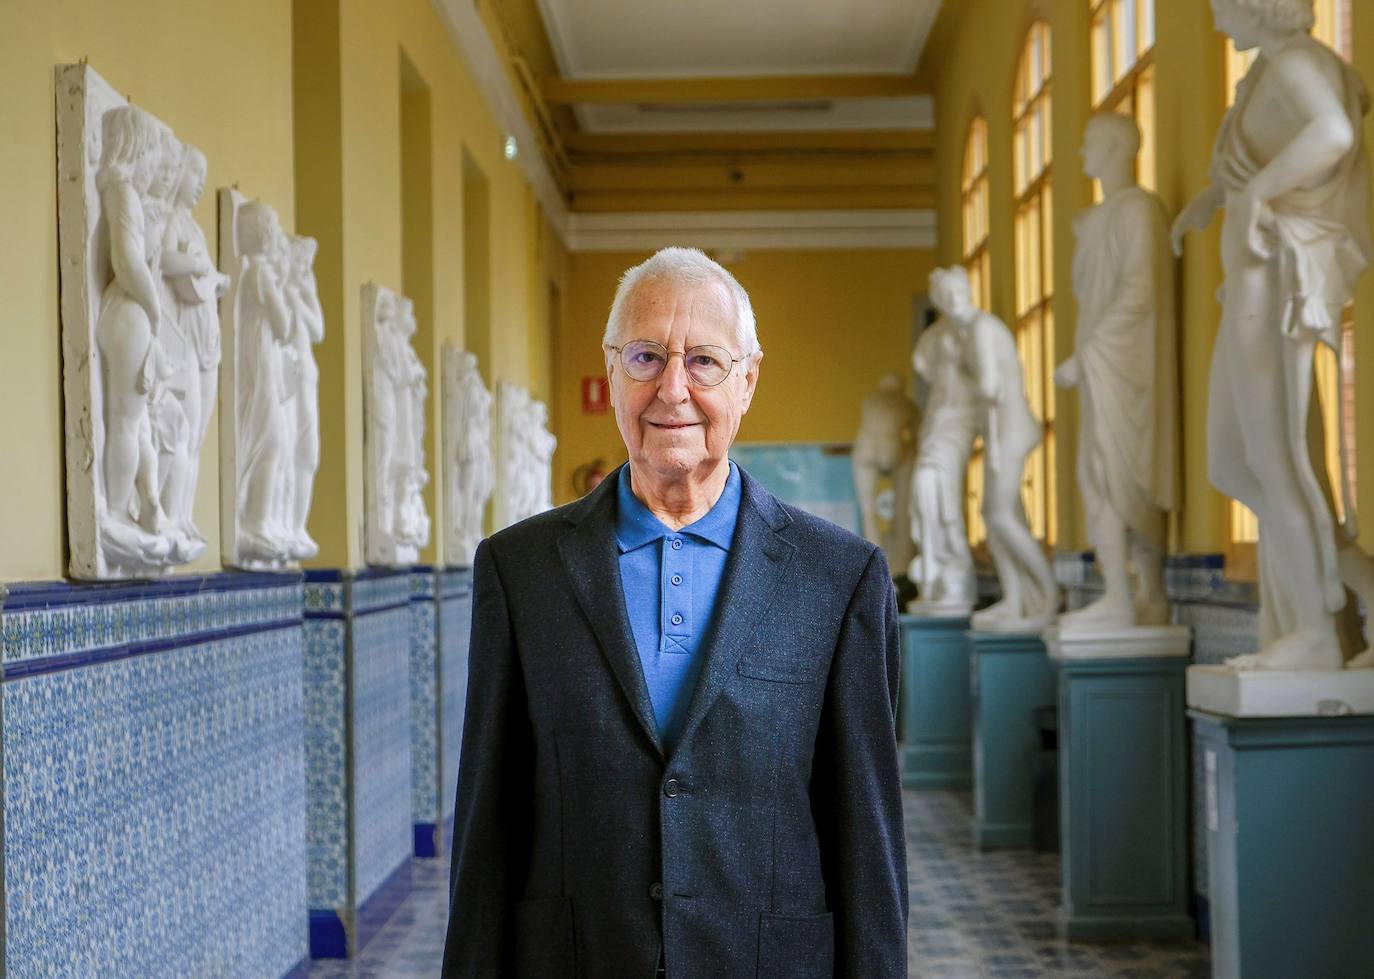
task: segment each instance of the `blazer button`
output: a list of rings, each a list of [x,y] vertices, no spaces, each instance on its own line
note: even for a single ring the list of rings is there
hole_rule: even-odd
[[[664,792],[667,797],[671,798],[675,797],[679,794],[680,788],[679,782],[674,778],[669,778],[664,786]]]
[[[658,882],[654,882],[649,889],[649,895],[653,901],[661,901],[663,897],[663,889],[662,884]]]

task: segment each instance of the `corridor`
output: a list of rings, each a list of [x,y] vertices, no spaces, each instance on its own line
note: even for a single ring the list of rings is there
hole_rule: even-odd
[[[1059,857],[1023,851],[977,853],[971,839],[971,798],[967,793],[945,791],[907,792],[905,798],[910,895],[909,938],[909,975],[915,979],[1018,979],[1072,977],[1079,979],[1186,979],[1211,975],[1206,946],[1200,943],[1174,946],[1123,945],[1113,946],[1070,945],[1055,938],[1055,914],[1059,899]],[[431,979],[439,975],[446,910],[447,861],[414,861],[414,892],[356,962],[314,962],[308,979]]]

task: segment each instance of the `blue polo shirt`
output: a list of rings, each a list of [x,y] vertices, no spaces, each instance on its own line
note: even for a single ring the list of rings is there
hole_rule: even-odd
[[[666,750],[670,751],[679,735],[702,667],[703,639],[712,625],[720,587],[737,520],[741,498],[741,478],[737,467],[730,461],[726,485],[719,499],[703,517],[678,531],[669,530],[632,492],[629,466],[620,469],[616,531],[620,573],[626,608],[654,712],[656,725]]]

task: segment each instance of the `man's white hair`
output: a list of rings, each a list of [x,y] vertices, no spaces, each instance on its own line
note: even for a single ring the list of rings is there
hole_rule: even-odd
[[[729,271],[696,248],[668,247],[660,250],[644,262],[625,271],[622,275],[611,306],[603,338],[603,345],[613,345],[621,336],[622,321],[631,296],[640,286],[659,283],[670,283],[687,286],[715,282],[723,286],[733,301],[735,316],[735,334],[740,349],[734,353],[746,358],[759,350],[755,318],[748,294]]]

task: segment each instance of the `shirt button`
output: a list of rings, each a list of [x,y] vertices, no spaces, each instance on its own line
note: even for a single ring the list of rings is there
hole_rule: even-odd
[[[667,797],[672,798],[676,797],[679,793],[680,789],[680,783],[674,778],[669,778],[664,785],[664,792]]]
[[[671,545],[674,550],[682,549],[683,543],[681,539],[671,539]]]
[[[670,620],[673,625],[681,625],[683,621],[683,616],[680,614],[674,614]]]
[[[649,889],[649,895],[653,901],[661,901],[663,897],[663,889],[662,884],[658,882],[654,882]]]
[[[682,581],[681,575],[677,574],[673,574],[670,579],[671,583],[676,586],[677,585],[681,585]]]

